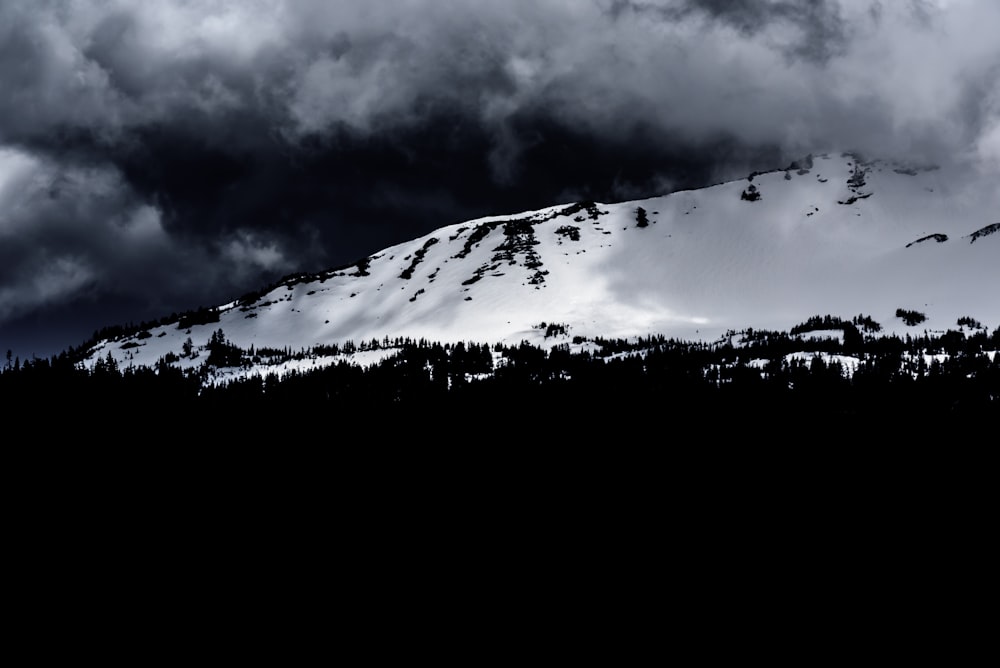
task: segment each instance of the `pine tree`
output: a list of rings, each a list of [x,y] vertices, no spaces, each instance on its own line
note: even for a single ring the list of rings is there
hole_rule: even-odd
[[[648,221],[647,214],[646,210],[642,207],[638,207],[636,211],[637,219],[637,227],[644,228],[648,226]]]

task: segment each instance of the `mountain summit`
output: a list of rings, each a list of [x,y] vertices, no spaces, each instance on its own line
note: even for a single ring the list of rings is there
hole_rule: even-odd
[[[85,352],[89,364],[109,356],[121,365],[154,365],[162,360],[185,367],[200,364],[196,353],[221,337],[240,349],[304,349],[402,337],[436,341],[539,342],[556,333],[567,341],[598,337],[664,336],[678,339],[712,341],[745,328],[787,330],[821,313],[847,318],[864,314],[892,333],[953,328],[960,319],[996,328],[1000,319],[1000,189],[938,167],[902,165],[844,153],[810,156],[783,168],[700,189],[622,203],[577,202],[514,215],[484,218],[446,226],[422,237],[381,250],[349,266],[309,275],[295,275],[238,300],[100,340]]]

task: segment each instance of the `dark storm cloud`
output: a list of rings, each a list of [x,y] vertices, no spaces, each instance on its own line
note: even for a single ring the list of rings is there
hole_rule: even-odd
[[[790,29],[785,36],[785,41],[773,45],[790,57],[819,61],[824,61],[843,52],[848,42],[847,25],[842,16],[839,3],[825,0],[687,0],[676,2],[644,2],[637,0],[612,0],[608,12],[616,18],[627,12],[642,13],[657,16],[662,20],[674,22],[698,16],[708,21],[728,24],[747,36],[751,36],[776,23]]]
[[[114,295],[125,298],[142,296],[163,308],[178,296],[186,296],[220,283],[234,290],[241,273],[251,266],[267,269],[291,268],[279,246],[244,229],[218,235],[210,245],[167,233],[159,210],[142,199],[113,168],[84,164],[58,164],[13,150],[1,149],[0,164],[6,178],[0,182],[0,200],[3,206],[0,216],[0,320],[19,315],[39,303],[64,303],[74,299]]]
[[[43,306],[84,297],[142,303],[153,293],[159,300],[135,318],[227,299],[291,270],[313,270],[346,262],[453,221],[585,198],[609,200],[643,197],[745,174],[812,151],[847,148],[929,162],[954,153],[1000,164],[1000,106],[996,39],[1000,6],[987,0],[886,2],[751,0],[512,0],[497,3],[468,0],[343,0],[202,0],[130,2],[123,0],[6,0],[0,8],[0,262],[0,323]]]

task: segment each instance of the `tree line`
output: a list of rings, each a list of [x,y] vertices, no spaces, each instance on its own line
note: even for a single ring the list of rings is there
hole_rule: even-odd
[[[593,420],[624,415],[643,420],[690,420],[709,411],[724,415],[771,419],[897,416],[902,421],[918,416],[998,414],[1000,397],[1000,327],[995,331],[928,333],[916,336],[860,337],[848,340],[803,341],[789,334],[750,332],[712,344],[653,337],[630,339],[591,339],[586,347],[563,343],[546,348],[524,342],[517,344],[445,343],[397,338],[324,347],[319,352],[345,357],[327,365],[286,371],[285,375],[238,374],[226,382],[211,382],[213,370],[251,365],[262,351],[242,350],[228,341],[220,329],[210,340],[201,365],[184,369],[163,359],[153,367],[120,366],[109,353],[87,367],[65,353],[50,359],[7,360],[0,375],[0,404],[7,406],[87,406],[102,410],[137,411],[176,405],[213,414],[255,414],[253,408],[327,408],[348,416],[362,410],[486,411],[515,420],[540,412],[576,420]],[[363,367],[349,361],[349,354],[360,349],[384,349],[383,361]],[[292,356],[316,352],[265,351]]]

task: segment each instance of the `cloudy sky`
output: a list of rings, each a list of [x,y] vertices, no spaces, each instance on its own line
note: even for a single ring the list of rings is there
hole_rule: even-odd
[[[85,340],[98,327],[155,319],[173,312],[222,303],[290,273],[338,266],[452,222],[585,199],[609,202],[657,195],[775,168],[809,152],[844,150],[923,163],[960,161],[1000,172],[1000,2],[993,0],[191,0],[0,0],[0,353],[46,357]]]

